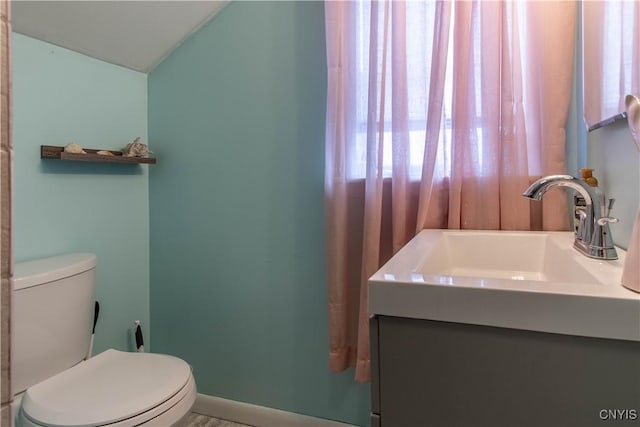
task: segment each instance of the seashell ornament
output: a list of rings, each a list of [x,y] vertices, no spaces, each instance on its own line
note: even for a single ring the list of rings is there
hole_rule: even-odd
[[[64,151],[68,153],[77,154],[86,154],[86,153],[79,144],[75,143],[76,142],[71,142],[64,147]]]
[[[140,137],[137,137],[133,142],[128,144],[123,151],[123,157],[145,157],[152,152],[148,150],[148,146],[140,142]]]

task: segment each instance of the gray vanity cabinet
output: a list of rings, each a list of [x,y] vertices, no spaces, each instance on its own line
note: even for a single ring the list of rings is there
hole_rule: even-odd
[[[568,427],[640,425],[640,342],[580,337],[474,325],[374,315],[371,319],[372,392],[371,427],[526,427]]]

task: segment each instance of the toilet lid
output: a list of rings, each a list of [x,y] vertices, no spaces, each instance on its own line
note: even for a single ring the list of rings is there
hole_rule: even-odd
[[[108,350],[63,372],[27,389],[22,402],[22,409],[27,416],[37,423],[52,426],[92,426],[108,424],[141,414],[164,402],[186,385],[191,375],[191,370],[188,364],[182,360],[171,356],[146,353],[131,353],[114,350]]]

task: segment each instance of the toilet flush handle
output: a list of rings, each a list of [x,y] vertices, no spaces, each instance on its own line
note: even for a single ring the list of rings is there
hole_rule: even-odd
[[[141,327],[139,319],[134,322],[135,328],[135,336],[136,346],[137,352],[144,352],[143,337],[143,336]]]
[[[93,324],[90,341],[88,352],[86,358],[87,359],[89,359],[92,355],[92,350],[94,341],[95,331],[96,326],[99,315],[99,302],[95,300],[94,309],[94,317]]]

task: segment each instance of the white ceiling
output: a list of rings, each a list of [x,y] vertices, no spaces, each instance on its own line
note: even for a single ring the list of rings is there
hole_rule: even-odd
[[[170,1],[99,1],[95,0],[73,1],[55,1],[15,0],[11,2],[13,31],[91,56],[108,62],[146,73],[150,71],[189,36],[207,22],[226,5],[229,1],[190,1],[186,0]]]

